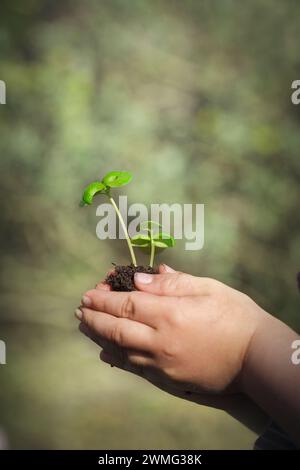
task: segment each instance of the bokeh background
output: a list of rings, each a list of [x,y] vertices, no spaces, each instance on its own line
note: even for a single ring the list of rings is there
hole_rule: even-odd
[[[251,449],[256,435],[222,412],[199,406],[168,396],[139,379],[100,363],[97,348],[78,333],[73,314],[83,292],[102,279],[112,262],[127,263],[128,257],[124,241],[97,241],[95,208],[79,209],[78,204],[82,190],[87,183],[110,170],[128,170],[134,172],[134,181],[119,193],[129,195],[129,202],[155,203],[190,202],[205,203],[205,246],[200,252],[185,251],[182,242],[160,258],[180,270],[216,278],[248,293],[263,307],[299,330],[299,297],[296,285],[299,257],[300,108],[291,104],[291,81],[300,78],[300,20],[297,1],[254,0],[246,2],[228,0],[90,0],[86,1],[2,0],[0,20],[1,79],[7,83],[7,104],[0,107],[1,205],[1,279],[0,338],[7,342],[7,365],[0,367],[0,426],[10,448],[238,448]]]

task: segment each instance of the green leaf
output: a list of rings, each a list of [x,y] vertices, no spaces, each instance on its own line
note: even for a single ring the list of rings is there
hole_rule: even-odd
[[[159,232],[161,233],[155,235],[153,238],[155,246],[159,248],[168,248],[174,247],[175,243],[175,239],[170,235],[166,233],[163,232]]]
[[[93,197],[98,193],[106,189],[106,186],[101,182],[96,181],[98,182],[93,182],[91,183],[85,188],[80,205],[83,206],[87,204],[90,205],[93,201]]]
[[[138,247],[143,248],[148,247],[151,245],[151,241],[149,236],[148,235],[144,235],[140,234],[131,238],[131,241],[132,245]]]
[[[132,177],[131,173],[127,172],[123,172],[114,171],[107,173],[102,180],[102,182],[105,186],[110,187],[118,187],[123,186],[127,184],[131,181]]]

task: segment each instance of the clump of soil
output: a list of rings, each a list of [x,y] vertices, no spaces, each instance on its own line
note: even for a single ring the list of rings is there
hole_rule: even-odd
[[[155,268],[140,266],[135,267],[133,264],[125,266],[115,266],[114,271],[112,272],[106,277],[105,282],[110,285],[113,291],[132,291],[136,290],[134,283],[134,273],[139,272],[153,274],[157,274],[158,270]]]

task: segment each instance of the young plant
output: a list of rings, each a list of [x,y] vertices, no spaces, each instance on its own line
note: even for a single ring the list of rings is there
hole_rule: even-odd
[[[123,230],[125,235],[129,250],[132,262],[132,263],[136,268],[137,264],[136,259],[132,244],[125,223],[116,203],[111,194],[111,189],[116,187],[120,187],[126,185],[131,181],[132,177],[131,173],[125,172],[112,171],[106,174],[101,181],[96,181],[91,183],[85,188],[80,205],[83,206],[92,204],[94,196],[99,194],[107,196],[110,202],[114,208]]]
[[[136,247],[150,249],[150,258],[149,265],[152,269],[154,262],[155,250],[156,248],[163,249],[174,246],[175,242],[174,238],[170,235],[161,231],[162,227],[159,223],[152,221],[141,222],[140,227],[141,229],[147,232],[147,234],[139,234],[135,236],[131,239],[132,245]]]

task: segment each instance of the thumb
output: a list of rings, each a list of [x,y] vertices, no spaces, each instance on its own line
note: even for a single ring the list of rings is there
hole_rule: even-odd
[[[134,280],[138,290],[164,296],[180,296],[203,295],[209,293],[210,279],[197,277],[184,273],[175,271],[171,272],[171,268],[165,269],[165,265],[164,268],[160,267],[158,274],[135,273]]]

